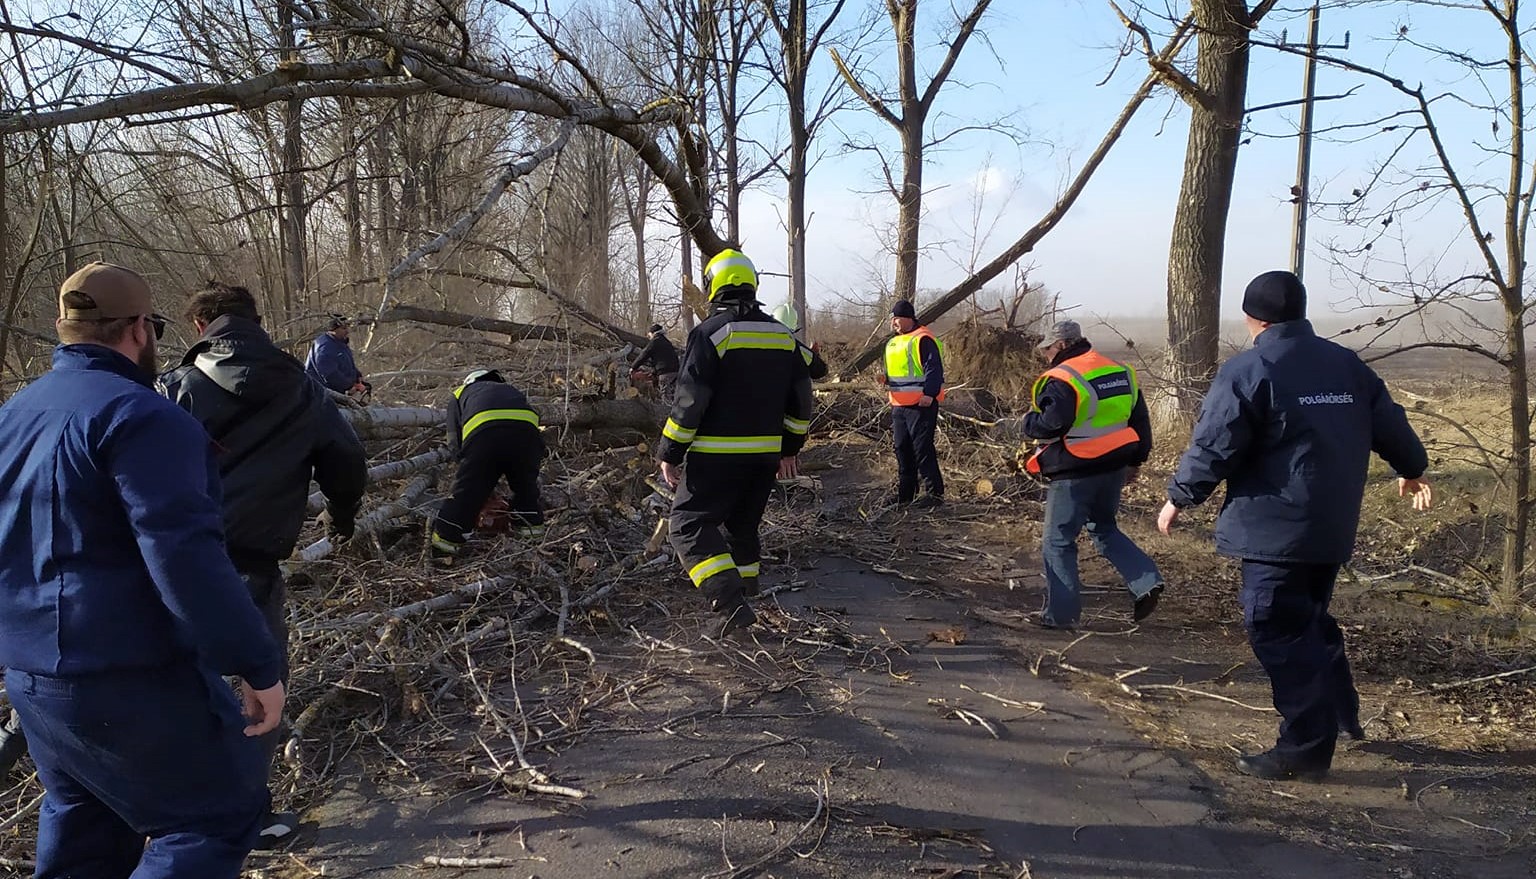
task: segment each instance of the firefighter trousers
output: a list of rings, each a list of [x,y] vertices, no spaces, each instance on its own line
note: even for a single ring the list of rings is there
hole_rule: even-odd
[[[759,526],[777,477],[778,465],[775,461],[724,454],[690,453],[676,492],[669,523],[671,541],[694,585],[702,590],[717,610],[728,614],[755,593],[761,558]]]
[[[447,551],[464,543],[477,524],[480,513],[501,479],[505,478],[512,493],[511,514],[514,521],[524,529],[539,529],[544,522],[538,482],[543,446],[535,435],[530,442],[517,427],[500,428],[482,428],[461,451],[451,497],[441,507],[433,527],[433,544]]]

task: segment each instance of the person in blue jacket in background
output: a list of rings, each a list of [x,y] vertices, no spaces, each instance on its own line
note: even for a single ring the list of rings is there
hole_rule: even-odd
[[[354,393],[361,394],[371,389],[359,370],[350,347],[350,329],[345,317],[333,316],[329,322],[327,331],[315,338],[305,362],[305,372],[326,387],[339,393]]]
[[[1351,350],[1317,336],[1306,316],[1306,291],[1299,278],[1283,270],[1258,275],[1246,289],[1242,307],[1254,346],[1222,365],[1202,406],[1192,440],[1168,486],[1168,499],[1159,516],[1159,529],[1166,535],[1183,510],[1203,503],[1224,480],[1228,487],[1216,530],[1217,551],[1242,560],[1241,602],[1251,647],[1270,678],[1275,706],[1283,720],[1273,749],[1238,759],[1239,771],[1262,778],[1321,780],[1329,771],[1340,731],[1363,739],[1358,700],[1339,627],[1329,610],[1337,574],[1353,553],[1371,452],[1378,454],[1399,474],[1399,491],[1419,510],[1429,509],[1433,493],[1422,477],[1428,465],[1426,450],[1380,378]]]
[[[258,736],[278,726],[284,701],[283,656],[224,549],[218,473],[209,436],[197,420],[152,390],[162,318],[153,314],[149,286],[137,273],[117,266],[92,262],[62,284],[54,368],[0,406],[0,658],[8,695],[22,722],[46,796],[40,812],[35,876],[77,879],[233,879],[238,876],[269,805]],[[243,710],[223,676],[239,676]]]

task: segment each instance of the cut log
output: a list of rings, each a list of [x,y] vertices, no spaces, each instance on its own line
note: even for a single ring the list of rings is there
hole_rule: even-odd
[[[445,447],[398,461],[387,462],[370,467],[367,474],[369,485],[403,477],[446,462],[450,457],[450,451]],[[309,515],[316,515],[325,508],[325,499],[322,492],[316,491],[308,496],[307,511]]]
[[[365,408],[340,410],[343,418],[348,421],[359,434],[367,433],[372,427],[425,427],[445,424],[446,414],[444,410],[425,407],[403,407],[369,406]]]

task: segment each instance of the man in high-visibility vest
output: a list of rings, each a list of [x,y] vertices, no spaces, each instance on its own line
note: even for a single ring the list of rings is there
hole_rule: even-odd
[[[895,334],[885,346],[883,379],[892,408],[893,439],[898,468],[897,504],[920,508],[938,507],[943,504],[944,484],[934,443],[938,414],[938,405],[944,398],[943,345],[926,326],[919,325],[912,301],[900,300],[892,308],[892,329]],[[921,497],[916,496],[920,477],[927,492]]]
[[[1052,366],[1034,384],[1033,407],[1023,423],[1026,435],[1045,442],[1028,461],[1027,470],[1049,480],[1043,527],[1043,552],[1047,591],[1040,624],[1050,628],[1074,628],[1082,614],[1076,538],[1085,526],[1102,556],[1119,572],[1133,596],[1132,619],[1141,621],[1153,613],[1163,589],[1163,579],[1154,562],[1118,528],[1116,517],[1124,484],[1135,480],[1152,447],[1150,418],[1133,369],[1095,352],[1076,321],[1056,322],[1042,349]]]
[[[685,350],[674,403],[656,451],[663,479],[676,491],[669,522],[671,541],[692,581],[711,602],[712,609],[723,616],[722,635],[753,624],[757,618],[745,600],[756,594],[761,554],[758,529],[777,477],[797,477],[797,455],[804,444],[813,413],[809,350],[800,345],[787,327],[765,314],[756,300],[757,276],[752,262],[742,252],[728,248],[712,258],[704,270],[712,313],[691,331]]]
[[[476,369],[468,374],[449,402],[447,443],[459,462],[452,494],[439,511],[430,538],[432,558],[439,564],[448,564],[459,553],[499,481],[505,476],[512,493],[511,516],[523,536],[542,536],[544,521],[538,483],[540,466],[547,449],[539,430],[539,419],[523,392],[510,384],[494,369]]]

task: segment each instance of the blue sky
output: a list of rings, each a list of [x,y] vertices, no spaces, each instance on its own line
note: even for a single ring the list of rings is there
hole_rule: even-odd
[[[1022,148],[1000,136],[962,135],[928,166],[925,241],[948,240],[947,252],[924,256],[919,283],[925,289],[943,289],[960,280],[976,195],[983,192],[983,214],[996,228],[978,254],[984,263],[1037,220],[1100,138],[1146,71],[1144,61],[1127,57],[1108,84],[1098,87],[1113,66],[1123,29],[1104,0],[997,0],[983,27],[993,49],[973,43],[955,74],[956,84],[940,97],[940,108],[963,122],[1008,116],[1031,137]],[[1068,217],[1030,256],[1031,277],[1062,293],[1062,303],[1080,305],[1082,314],[1158,315],[1164,308],[1168,236],[1180,182],[1188,118],[1185,108],[1164,92],[1143,108]],[[880,189],[876,165],[864,154],[838,154],[842,134],[863,132],[894,146],[894,132],[858,109],[836,117],[842,133],[828,129],[821,149],[828,151],[811,179],[810,277],[812,303],[834,301],[838,292],[858,296],[878,287],[877,273],[889,278],[891,259],[881,252],[876,227],[892,218],[895,209]],[[1243,286],[1255,273],[1288,266],[1297,139],[1297,110],[1292,108],[1259,113],[1250,120],[1256,136],[1242,148],[1228,239],[1223,312],[1235,317]],[[1426,62],[1427,53],[1403,45],[1396,36],[1405,25],[1410,37],[1464,48],[1481,44],[1495,58],[1501,51],[1488,14],[1384,2],[1324,12],[1321,40],[1338,43],[1350,31],[1349,60],[1388,68],[1413,83],[1422,77],[1429,90],[1478,91],[1455,66]],[[1458,241],[1459,217],[1442,207],[1404,218],[1409,240],[1395,252],[1420,275],[1456,275],[1473,253]],[[1312,171],[1313,186],[1332,196],[1356,187],[1392,146],[1385,135],[1350,145],[1329,134],[1315,142]],[[1407,105],[1393,90],[1326,66],[1320,69],[1318,95],[1336,94],[1362,83],[1354,97],[1318,105],[1317,127],[1378,117]],[[1332,239],[1354,241],[1359,232],[1313,217],[1307,277],[1315,309],[1344,308],[1359,295],[1359,283],[1331,265],[1323,244]],[[745,249],[769,272],[785,267],[777,193],[764,191],[748,196],[744,210]],[[1303,59],[1257,47],[1251,61],[1249,107],[1300,98]],[[1447,134],[1462,157],[1472,157],[1474,134],[1487,139],[1489,114],[1448,108]],[[1286,29],[1293,42],[1305,39],[1306,7],[1281,7],[1266,20],[1258,38],[1274,40]],[[949,3],[929,2],[922,8],[931,47],[934,25],[949,14]],[[763,299],[782,298],[784,282],[767,279]],[[888,41],[863,53],[876,65]],[[1393,266],[1377,265],[1376,276],[1390,276]]]

